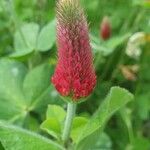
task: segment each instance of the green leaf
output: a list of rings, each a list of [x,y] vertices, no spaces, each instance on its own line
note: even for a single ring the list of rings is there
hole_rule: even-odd
[[[40,97],[44,94],[45,94],[46,91],[49,91],[50,81],[50,77],[52,73],[52,69],[50,65],[46,63],[44,64],[43,64],[35,68],[29,72],[26,76],[24,80],[23,86],[23,90],[26,96],[29,101],[30,105],[31,106],[35,108],[39,106],[41,102],[41,98]]]
[[[107,46],[114,50],[116,47],[120,45],[126,40],[130,37],[131,33],[127,33],[124,35],[122,35],[111,38],[106,44]]]
[[[39,120],[37,119],[38,118],[32,115],[29,114],[31,113],[28,113],[24,121],[23,127],[26,129],[36,132],[39,132]]]
[[[121,109],[120,112],[122,118],[127,128],[128,133],[129,137],[130,144],[131,143],[133,143],[135,136],[134,138],[133,126],[132,128],[131,114],[131,110],[125,107]]]
[[[148,139],[144,137],[137,137],[134,142],[133,145],[133,149],[136,150],[148,150],[150,147],[150,143],[149,139]]]
[[[110,119],[113,114],[128,103],[130,101],[133,99],[133,95],[126,90],[118,87],[112,87],[109,94],[108,95],[104,101],[101,105],[97,112],[95,114],[89,121],[85,127],[84,129],[79,136],[76,148],[78,150],[87,150],[91,148],[93,144],[97,141],[97,137],[100,135],[104,128],[104,127],[109,119]]]
[[[51,91],[52,87],[50,84],[50,78],[52,69],[51,68],[49,64],[43,64],[35,68],[27,73],[27,69],[22,63],[12,60],[3,59],[1,60],[0,61],[0,92],[0,119],[9,120],[9,121],[22,124],[27,115],[30,115],[29,111],[35,111],[41,114],[45,113],[46,108],[48,104],[49,104],[55,101],[53,100],[51,102]]]
[[[137,5],[142,6],[146,8],[150,8],[150,2],[147,0],[133,0],[133,5]]]
[[[66,113],[62,107],[55,105],[49,105],[48,108],[46,115],[46,120],[42,123],[41,128],[54,137],[58,139],[60,139],[61,134],[64,120],[66,115]]]
[[[37,42],[37,38],[39,30],[39,25],[35,23],[29,23],[25,24],[19,29],[18,30],[15,34],[14,39],[14,43],[15,51],[27,51],[29,52],[35,50]]]
[[[20,60],[24,60],[30,56],[33,52],[32,50],[20,50],[22,51],[18,51],[14,52],[7,57],[12,58]]]
[[[109,47],[113,50],[118,46],[122,44],[124,42],[130,37],[131,33],[126,33],[126,34],[118,36],[112,38],[106,43],[106,47]],[[114,51],[110,52],[112,51],[109,52],[111,53]]]
[[[42,150],[62,150],[65,148],[63,148],[59,145],[56,143],[41,136],[37,134],[35,134],[26,130],[24,130],[20,128],[0,122],[0,140],[2,143],[2,144],[6,150],[31,150],[35,149]]]
[[[106,133],[102,132],[99,136],[97,142],[96,141],[95,145],[93,145],[91,150],[112,150],[112,143],[110,138]]]
[[[46,119],[41,125],[41,129],[45,131],[50,135],[57,139],[60,139],[60,134],[61,130],[59,122],[54,118],[49,118],[51,119]]]
[[[4,150],[4,148],[1,143],[0,141],[0,150]]]
[[[55,117],[59,122],[63,121],[66,115],[66,113],[62,107],[55,105],[49,105],[48,108],[46,115],[46,119],[47,118]]]
[[[39,34],[37,41],[37,49],[40,51],[46,51],[50,49],[54,45],[56,37],[55,28],[56,24],[55,21],[53,21],[43,27]]]
[[[91,38],[91,42],[92,40],[91,44],[92,46],[96,53],[97,52],[103,53],[102,54],[103,56],[107,56],[113,53],[114,51],[117,47],[117,46],[121,45],[124,41],[128,39],[130,35],[130,33],[126,33],[128,34],[117,36],[118,37],[113,37],[109,40],[104,42],[100,41],[100,39],[92,35],[90,36]]]
[[[136,109],[137,107],[138,112],[137,112],[141,120],[144,120],[149,119],[150,105],[150,103],[149,98],[150,100],[149,86],[148,87],[148,92],[146,92],[146,86],[144,86],[144,91],[145,89],[144,93],[141,93],[136,96],[137,100],[136,102],[137,104]]]
[[[39,25],[35,23],[28,23],[24,24],[21,28],[17,30],[14,36],[14,44],[15,52],[8,56],[11,58],[20,59],[26,59],[34,50],[41,51],[46,51],[48,50],[54,45],[56,37],[55,28],[55,20],[51,22],[43,27],[41,31],[39,33]]]
[[[0,60],[0,86],[0,119],[15,120],[17,120],[24,117],[26,114],[26,105],[25,98],[22,92],[22,83],[24,79],[24,77],[27,71],[26,67],[22,64],[15,61],[6,60],[2,59],[4,60]]]
[[[85,126],[88,121],[88,119],[84,117],[75,117],[73,121],[73,123],[71,133],[71,137],[75,143],[76,142],[77,142],[78,137]]]

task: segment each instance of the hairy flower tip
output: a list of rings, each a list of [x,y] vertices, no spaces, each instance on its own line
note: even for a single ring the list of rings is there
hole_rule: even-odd
[[[55,72],[52,78],[52,82],[59,93],[63,96],[67,96],[71,97],[73,101],[79,101],[80,98],[83,98],[89,95],[93,90],[96,84],[96,77],[93,65],[93,58],[89,40],[88,30],[88,26],[84,15],[83,10],[80,6],[78,1],[76,0],[60,0],[57,5],[57,36],[58,58],[58,62],[56,67]]]
[[[108,17],[106,16],[105,16],[102,21],[100,28],[100,34],[103,40],[106,40],[110,38],[111,34],[111,24]]]

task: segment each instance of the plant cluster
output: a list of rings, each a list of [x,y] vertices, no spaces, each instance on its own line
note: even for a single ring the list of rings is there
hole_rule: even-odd
[[[150,0],[145,0],[57,0],[28,0],[24,1],[18,0],[0,0],[0,150],[150,150],[150,144],[150,73]]]

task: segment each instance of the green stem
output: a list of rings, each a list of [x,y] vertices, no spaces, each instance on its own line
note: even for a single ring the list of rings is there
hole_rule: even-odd
[[[65,145],[67,146],[70,135],[72,124],[74,116],[75,116],[76,104],[72,103],[68,103],[67,109],[67,113],[64,127],[63,134],[62,135],[62,139]]]
[[[97,70],[99,66],[99,62],[100,62],[102,56],[100,52],[96,55],[98,55],[96,61],[95,62],[95,66],[96,70]]]
[[[132,125],[131,116],[131,115],[127,108],[122,108],[121,112],[120,110],[124,123],[125,122],[128,132],[129,140],[131,144],[132,146],[134,142],[134,133]]]

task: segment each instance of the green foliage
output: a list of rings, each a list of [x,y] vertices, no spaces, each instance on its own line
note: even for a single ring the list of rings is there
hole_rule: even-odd
[[[0,63],[0,86],[0,108],[1,106],[0,112],[1,116],[0,117],[2,119],[16,120],[24,118],[26,114],[26,103],[24,95],[22,93],[22,83],[27,72],[27,70],[25,66],[24,65],[14,61],[13,62],[9,60],[1,60]],[[9,110],[8,108],[9,106]],[[11,107],[12,106],[14,107]]]
[[[0,60],[0,68],[1,66],[0,75],[0,84],[2,85],[0,88],[0,110],[1,114],[0,118],[9,120],[13,122],[17,122],[19,120],[24,120],[27,115],[30,111],[42,112],[43,110],[42,108],[47,106],[47,104],[51,102],[49,99],[45,99],[45,97],[49,97],[49,92],[50,86],[49,82],[51,66],[46,63],[39,66],[34,69],[28,73],[27,72],[27,68],[21,63],[14,61],[8,60],[2,59],[4,60]],[[7,108],[10,107],[10,109]]]
[[[76,149],[80,150],[89,149],[96,147],[101,144],[96,139],[100,137],[106,124],[106,123],[116,111],[120,109],[133,99],[133,95],[126,90],[118,87],[113,87],[107,97],[101,105],[97,112],[95,114],[91,119],[87,119],[83,117],[75,117],[73,121],[72,129],[71,133],[71,137],[75,145],[76,144],[77,144]],[[59,106],[51,105],[50,104],[47,111],[46,120],[42,123],[41,128],[44,130],[49,134],[54,137],[58,140],[61,140],[61,135],[65,117],[66,116],[66,112]]]
[[[93,48],[95,51],[96,52],[97,52],[102,55],[105,56],[111,55],[115,50],[115,49],[128,39],[130,35],[128,32],[127,34],[120,36],[122,35],[115,37],[114,37],[108,41],[104,42],[99,40],[100,39],[94,36],[91,36],[91,42],[92,40],[91,44]]]
[[[0,0],[0,150],[28,150],[32,149],[53,150],[62,150],[64,146],[69,145],[68,149],[84,150],[148,150],[150,146],[149,140],[150,138],[150,74],[150,51],[150,2],[147,0],[83,0],[80,1],[86,13],[90,31],[90,40],[94,56],[94,65],[96,69],[97,79],[97,84],[91,96],[77,106],[77,113],[73,121],[69,142],[64,144],[61,138],[64,126],[66,115],[65,104],[51,83],[51,77],[54,71],[54,67],[57,63],[56,32],[56,23],[55,0],[28,0],[24,1],[18,0]],[[136,36],[132,36],[137,32],[142,32],[145,36],[145,43],[140,47],[135,47],[136,42],[132,45],[134,53],[139,48],[141,49],[141,55],[135,59],[127,55],[126,51],[129,40],[134,40]],[[112,31],[110,39],[103,41],[100,35],[100,24],[104,16],[108,16],[110,20]],[[127,105],[125,105],[133,99],[134,94],[136,99]]]
[[[99,133],[98,140],[96,142],[95,146],[92,147],[92,150],[112,150],[112,144],[111,140],[107,134],[105,133],[101,133],[100,135]]]
[[[76,143],[78,139],[78,135],[79,136],[81,132],[84,128],[88,121],[88,119],[84,117],[75,117],[73,121],[72,129],[71,133],[71,137],[74,143],[75,142]]]
[[[54,44],[56,35],[55,34],[55,22],[53,21],[47,25],[42,28],[40,32],[39,29],[39,25],[35,23],[31,23],[25,24],[20,28],[16,32],[14,36],[14,46],[15,52],[10,55],[9,57],[13,58],[17,58],[24,57],[27,55],[31,54],[34,51],[46,51],[50,49],[51,49]]]
[[[52,48],[50,47],[52,47],[54,43],[56,38],[55,27],[55,21],[54,21],[52,22],[51,22],[43,27],[40,33],[39,34],[37,41],[37,49],[40,51],[46,51],[48,50]]]
[[[14,126],[8,125],[2,122],[0,122],[0,139],[1,141],[3,146],[8,150],[20,149],[31,150],[35,149],[42,150],[50,150],[48,149],[57,150],[63,150],[63,148],[54,142],[39,135],[19,128]]]
[[[53,105],[49,105],[48,108],[46,115],[46,120],[42,123],[41,128],[49,133],[49,134],[58,139],[62,138],[61,137],[62,130],[63,126],[63,122],[65,118],[66,114],[66,112],[59,106]]]
[[[131,94],[127,91],[118,87],[113,87],[107,97],[101,105],[97,112],[95,114],[89,121],[78,137],[77,148],[78,150],[82,149],[80,150],[88,149],[92,148],[92,147],[96,141],[98,135],[101,134],[102,131],[105,125],[108,120],[118,109],[122,108],[125,104],[133,99],[133,95]]]
[[[19,29],[18,30],[15,34],[14,37],[14,47],[15,51],[19,51],[21,50],[25,51],[28,50],[26,51],[34,50],[36,47],[36,41],[39,30],[39,25],[35,23],[27,23],[29,24],[25,24]]]

